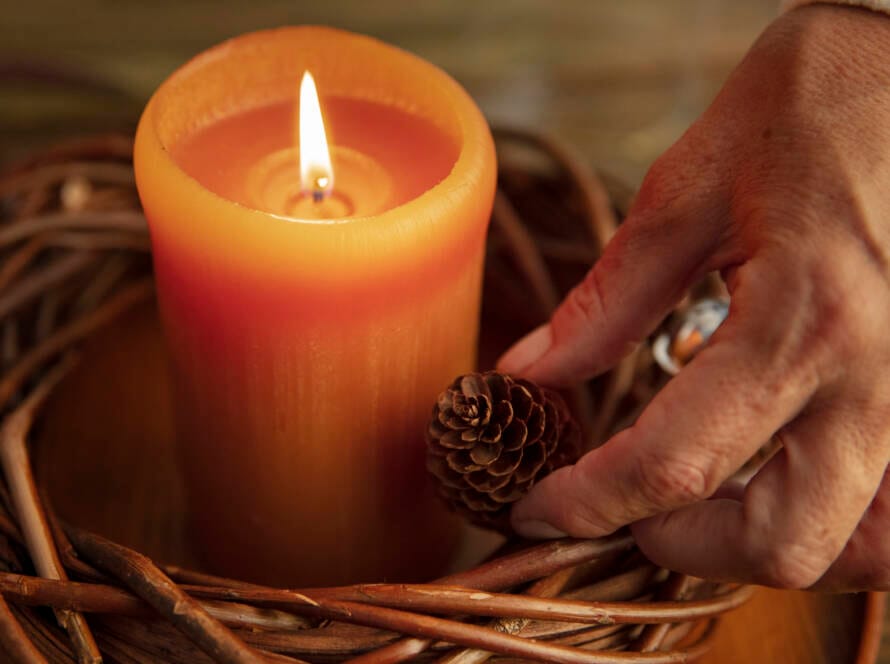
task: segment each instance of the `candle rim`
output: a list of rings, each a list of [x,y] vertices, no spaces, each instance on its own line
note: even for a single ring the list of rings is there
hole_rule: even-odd
[[[438,205],[457,196],[465,183],[481,176],[486,162],[486,153],[493,153],[493,143],[486,120],[470,96],[457,81],[441,68],[406,50],[386,43],[376,38],[329,26],[311,25],[296,25],[253,31],[224,41],[196,55],[173,72],[158,88],[147,104],[137,130],[137,143],[147,143],[154,157],[163,160],[165,168],[171,168],[185,178],[193,195],[213,200],[216,204],[239,212],[245,223],[277,221],[296,227],[337,227],[373,222],[378,224],[397,223],[414,210],[422,210],[434,201]],[[266,37],[277,38],[284,34],[299,38],[300,33],[328,33],[331,39],[346,39],[364,43],[370,47],[382,49],[425,69],[438,80],[430,83],[443,85],[451,102],[455,125],[459,131],[456,157],[449,171],[440,181],[413,198],[373,215],[358,215],[325,219],[307,219],[261,210],[221,195],[206,187],[173,159],[169,146],[162,140],[157,123],[158,105],[177,83],[203,66],[227,55],[241,44]],[[330,95],[372,102],[424,117],[408,104],[396,99],[382,99],[361,91],[357,94],[342,95],[335,92]],[[259,105],[238,108],[239,113]]]

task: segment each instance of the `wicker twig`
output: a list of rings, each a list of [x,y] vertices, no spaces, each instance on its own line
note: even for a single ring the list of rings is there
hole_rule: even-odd
[[[75,162],[103,163],[112,162],[129,162],[133,153],[133,136],[128,134],[108,133],[77,137],[62,141],[30,156],[14,164],[7,166],[3,175],[3,180],[22,174],[29,174],[42,165]]]
[[[129,211],[121,211],[97,212],[89,211],[87,212],[63,212],[37,217],[24,219],[0,231],[0,248],[4,248],[35,234],[60,230],[93,230],[145,232],[146,228],[145,219],[141,212]]]
[[[652,652],[659,648],[670,630],[670,623],[648,624],[638,639],[636,645],[638,650],[642,652]],[[660,590],[659,598],[676,601],[684,598],[691,588],[692,584],[691,578],[684,574],[672,573]]]
[[[134,177],[132,169],[126,164],[90,161],[86,162],[78,162],[52,163],[34,168],[23,172],[13,173],[0,178],[0,196],[6,196],[19,190],[34,191],[43,189],[72,177],[81,177],[98,182],[119,185],[134,185]]]
[[[67,534],[78,551],[92,561],[96,566],[119,579],[141,598],[176,625],[203,650],[216,660],[228,664],[253,664],[263,661],[263,657],[250,649],[173,582],[145,556],[97,536],[86,537],[78,529],[70,529]]]
[[[48,236],[45,243],[48,246],[85,251],[104,251],[117,250],[146,252],[150,251],[150,243],[147,237],[141,233],[105,231],[92,233],[86,232],[74,232],[60,231]]]
[[[475,625],[386,608],[369,606],[355,602],[325,601],[321,604],[305,598],[299,608],[307,613],[321,618],[351,622],[433,639],[443,639],[455,644],[496,651],[508,655],[541,661],[568,664],[624,664],[628,662],[657,664],[668,664],[688,661],[691,652],[653,653],[612,653],[592,652],[526,639]]]
[[[151,606],[137,596],[117,587],[95,583],[86,583],[53,580],[0,572],[0,594],[11,600],[22,604],[89,613],[109,613],[134,617],[143,617],[157,615]],[[231,602],[205,600],[198,603],[210,615],[228,626],[252,629],[267,629],[281,631],[296,631],[308,628],[311,624],[305,619],[286,612]]]
[[[5,318],[41,295],[47,290],[67,280],[90,265],[97,258],[92,253],[80,252],[61,256],[38,271],[20,280],[15,289],[4,296],[0,296],[0,319]]]
[[[593,249],[585,245],[556,238],[542,236],[535,239],[541,253],[545,258],[567,263],[574,263],[584,267],[590,267],[597,259],[598,255]]]
[[[543,598],[551,598],[559,595],[571,581],[575,571],[573,568],[568,568],[545,577],[534,583],[525,593],[528,597]],[[465,649],[445,656],[439,660],[439,664],[479,664],[490,658],[493,653],[484,650],[474,649]],[[514,618],[506,617],[500,617],[488,626],[498,632],[517,635],[528,625],[531,619],[527,617]]]
[[[497,558],[468,571],[456,573],[440,579],[435,583],[493,592],[510,588],[572,566],[578,565],[611,553],[628,550],[634,546],[633,539],[625,531],[615,535],[595,540],[556,540],[536,545],[511,554]]]
[[[632,386],[635,376],[637,364],[637,351],[635,350],[619,362],[616,366],[606,377],[606,383],[599,402],[599,408],[592,426],[591,437],[595,446],[605,442],[620,405],[620,400]]]
[[[535,302],[539,305],[542,317],[547,317],[557,305],[560,298],[552,277],[531,234],[521,220],[513,205],[503,192],[496,192],[492,214],[492,221],[504,235],[519,267],[531,288]]]
[[[55,385],[72,367],[73,361],[64,362],[48,373],[37,387],[22,404],[5,420],[0,432],[0,460],[27,547],[38,573],[47,579],[66,579],[67,575],[57,555],[48,523],[42,508],[27,453],[26,440],[37,410]],[[101,662],[102,658],[94,639],[81,613],[61,609],[57,614],[58,620],[68,631],[79,660],[83,664]]]
[[[632,567],[625,572],[609,575],[588,585],[576,587],[561,594],[562,598],[588,601],[610,602],[626,601],[647,595],[651,586],[657,585],[662,581],[659,577],[663,571],[650,563],[645,563]]]
[[[46,664],[46,660],[30,639],[21,625],[13,614],[5,600],[0,599],[0,644],[12,660],[13,664]]]
[[[602,181],[598,178],[585,160],[576,155],[574,150],[550,135],[523,129],[501,127],[494,130],[494,135],[531,144],[542,149],[557,162],[575,187],[584,210],[583,217],[588,224],[591,237],[595,244],[595,251],[598,256],[617,228],[617,221],[610,202],[610,198]]]
[[[679,619],[694,619],[709,618],[741,605],[751,596],[752,588],[742,586],[712,599],[696,601],[628,602],[600,602],[559,599],[545,599],[528,595],[482,592],[469,589],[429,584],[363,584],[355,586],[297,591],[272,589],[264,590],[240,590],[194,587],[187,586],[186,590],[194,596],[220,598],[301,611],[307,605],[314,607],[307,612],[333,603],[356,602],[377,606],[430,613],[499,617],[532,618],[543,620],[571,621],[582,624],[613,624],[620,623],[653,624],[675,622]]]
[[[107,301],[101,307],[60,329],[23,357],[0,381],[0,403],[6,403],[26,379],[44,362],[109,322],[134,305],[147,299],[154,291],[153,283],[149,278],[132,284],[119,292]]]
[[[0,292],[4,292],[13,281],[44,248],[47,243],[46,235],[38,234],[33,236],[13,254],[5,258],[3,265],[0,268]]]
[[[71,655],[70,641],[66,640],[64,634],[60,634],[57,628],[33,610],[11,606],[12,611],[15,617],[27,632],[29,637],[44,657],[54,664],[74,664],[78,661]]]
[[[15,542],[20,543],[24,540],[18,527],[9,515],[4,510],[0,510],[0,535],[2,535],[6,538]]]
[[[0,573],[0,593],[10,601],[31,606],[46,606],[56,609],[96,613],[110,613],[131,616],[139,616],[154,615],[154,611],[139,597],[119,588],[107,585],[56,580],[11,573]]]
[[[45,491],[40,491],[40,497],[51,532],[58,556],[64,567],[73,576],[81,580],[87,580],[97,583],[108,583],[110,578],[79,558],[65,531],[64,527],[56,514],[52,504]]]

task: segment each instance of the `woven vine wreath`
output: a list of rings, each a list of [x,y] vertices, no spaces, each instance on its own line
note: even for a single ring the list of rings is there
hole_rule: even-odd
[[[45,399],[72,365],[80,342],[130,308],[153,297],[147,230],[135,193],[129,136],[102,136],[66,143],[21,163],[0,176],[0,359],[4,368],[0,385],[0,459],[5,480],[0,492],[0,647],[15,662],[299,662],[359,662],[528,660],[595,663],[691,661],[707,649],[716,617],[746,601],[749,588],[715,584],[660,569],[645,559],[625,532],[594,541],[510,542],[490,561],[427,584],[377,584],[294,590],[268,588],[156,564],[141,554],[60,520],[32,476],[27,447],[30,430]],[[598,255],[628,205],[629,192],[594,175],[562,146],[532,133],[498,130],[500,173],[488,248],[482,328],[493,353],[544,319]],[[604,376],[575,390],[570,404],[589,441],[600,442],[632,420],[667,378],[655,369],[645,347]]]

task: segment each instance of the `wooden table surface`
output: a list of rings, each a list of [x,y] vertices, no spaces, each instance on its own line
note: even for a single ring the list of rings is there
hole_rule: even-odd
[[[33,0],[6,5],[0,25],[0,163],[65,136],[95,131],[132,128],[146,98],[168,73],[190,56],[223,39],[250,30],[286,24],[322,23],[370,34],[403,47],[439,64],[464,84],[493,122],[549,127],[597,165],[635,184],[653,159],[672,142],[701,111],[754,38],[775,15],[777,0],[625,0],[621,2],[510,0],[376,0],[372,3],[346,0],[307,1],[283,0],[217,2],[213,0],[141,2],[134,0]],[[890,622],[878,661],[890,664]]]

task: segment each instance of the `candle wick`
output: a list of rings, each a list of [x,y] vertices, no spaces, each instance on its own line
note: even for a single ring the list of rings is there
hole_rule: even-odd
[[[330,184],[330,177],[324,174],[320,174],[313,179],[311,193],[313,202],[317,204],[322,203],[329,193],[328,185]]]

